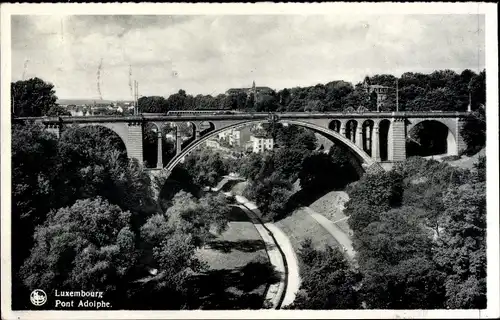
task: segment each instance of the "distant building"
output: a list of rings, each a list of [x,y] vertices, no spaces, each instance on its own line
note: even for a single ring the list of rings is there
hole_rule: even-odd
[[[245,146],[246,143],[250,140],[251,132],[249,127],[244,127],[246,128],[238,129],[233,129],[222,132],[218,134],[218,139],[227,141],[227,144],[234,147],[240,147]]]
[[[368,94],[375,92],[377,96],[377,108],[381,107],[382,102],[386,100],[390,89],[392,89],[390,87],[379,85],[372,85],[368,83],[369,82],[365,80],[363,84],[363,86],[365,90]]]
[[[212,139],[208,139],[206,142],[207,147],[214,148],[220,148],[220,143],[216,140]]]
[[[91,112],[91,108],[83,105],[68,105],[66,109],[67,109],[68,112],[70,112],[71,116],[89,116],[94,114]]]
[[[261,136],[251,136],[250,139],[250,143],[249,143],[252,149],[252,152],[256,153],[260,153],[265,151],[268,150],[272,150],[274,147],[274,142],[273,138],[269,137]]]
[[[84,114],[82,110],[71,110],[69,111],[71,115],[72,116],[84,116]]]
[[[265,93],[270,93],[274,90],[268,87],[256,87],[255,82],[254,80],[251,88],[232,88],[226,91],[226,95],[232,95],[240,93],[246,93],[247,95],[252,94],[254,94],[254,96],[258,94]]]
[[[205,142],[205,144],[206,146],[210,148],[222,151],[228,152],[232,151],[230,149],[223,146],[221,146],[220,142],[213,138],[209,139]]]

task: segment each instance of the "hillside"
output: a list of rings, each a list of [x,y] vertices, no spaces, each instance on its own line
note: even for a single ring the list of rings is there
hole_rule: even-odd
[[[311,209],[323,215],[329,219],[333,222],[335,222],[338,227],[347,234],[350,234],[351,231],[347,222],[346,217],[343,212],[344,208],[344,204],[350,199],[347,193],[343,191],[331,191],[315,201],[311,204],[309,206]]]

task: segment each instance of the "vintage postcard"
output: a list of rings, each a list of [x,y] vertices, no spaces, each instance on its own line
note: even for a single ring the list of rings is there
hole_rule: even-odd
[[[387,3],[124,4],[2,4],[1,9],[1,294],[2,319],[331,318],[499,318],[498,115],[498,54],[496,5],[483,3]]]

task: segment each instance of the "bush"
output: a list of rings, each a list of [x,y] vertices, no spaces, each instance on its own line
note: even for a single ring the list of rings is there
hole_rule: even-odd
[[[451,156],[447,156],[440,158],[444,161],[453,161],[458,160],[462,157],[459,155],[449,155]]]

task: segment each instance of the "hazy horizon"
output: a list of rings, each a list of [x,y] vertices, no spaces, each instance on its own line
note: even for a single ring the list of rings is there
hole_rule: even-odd
[[[435,70],[450,69],[459,72],[467,68],[477,72],[485,69],[484,54],[484,15],[422,15],[326,15],[178,16],[12,16],[12,81],[37,77],[54,84],[59,99],[100,100],[97,84],[97,73],[100,64],[100,92],[103,100],[132,100],[130,79],[139,81],[139,94],[143,96],[168,96],[182,89],[193,95],[220,94],[231,88],[250,87],[254,80],[257,86],[267,86],[276,90],[298,86],[302,87],[342,80],[356,84],[367,75],[388,74],[399,76],[405,72],[429,73]],[[131,65],[132,77],[128,76]]]

